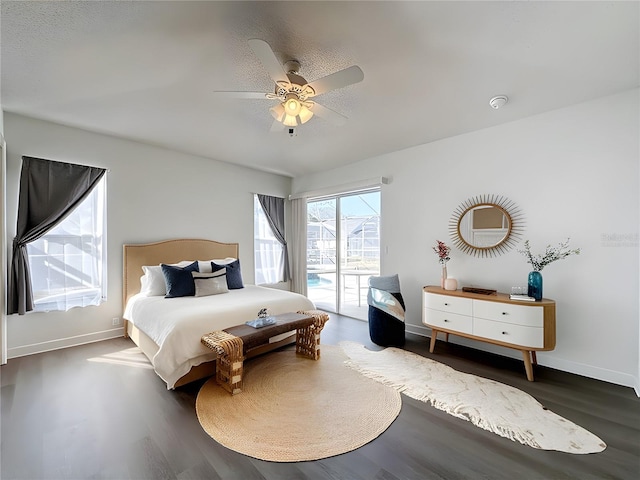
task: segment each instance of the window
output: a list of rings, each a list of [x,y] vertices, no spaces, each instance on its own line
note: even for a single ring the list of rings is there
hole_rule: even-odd
[[[106,177],[105,175],[80,205],[59,224],[38,240],[27,245],[34,302],[34,311],[68,310],[72,308],[99,304],[106,300]]]
[[[283,274],[285,267],[285,251],[283,246],[275,236],[264,211],[258,199],[258,195],[254,195],[254,242],[255,264],[255,285],[272,284],[284,281]]]

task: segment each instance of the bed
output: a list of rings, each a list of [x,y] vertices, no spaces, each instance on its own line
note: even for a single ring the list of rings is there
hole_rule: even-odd
[[[314,304],[305,296],[292,292],[246,284],[241,288],[230,289],[223,294],[166,298],[162,295],[150,295],[141,281],[144,274],[146,283],[150,267],[162,264],[183,266],[197,260],[201,269],[212,261],[232,260],[238,258],[238,244],[199,239],[176,239],[146,244],[127,244],[123,246],[123,316],[125,332],[150,360],[158,376],[172,389],[196,380],[214,375],[216,354],[202,344],[200,340],[205,333],[230,327],[255,318],[260,309],[267,308],[271,315],[295,311],[314,310]],[[271,339],[269,344],[252,352],[252,356],[295,342],[295,333],[291,333]]]

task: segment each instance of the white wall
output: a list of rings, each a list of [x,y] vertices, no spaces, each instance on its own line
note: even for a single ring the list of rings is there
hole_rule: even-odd
[[[62,126],[5,112],[4,125],[7,146],[7,237],[11,242],[15,235],[21,157],[25,155],[110,168],[107,179],[108,199],[108,301],[98,307],[76,308],[67,312],[33,313],[22,316],[14,315],[8,316],[7,329],[9,358],[65,346],[122,335],[122,327],[113,328],[111,319],[122,315],[122,244],[148,242],[180,237],[203,238],[239,243],[243,277],[247,283],[254,283],[253,241],[253,192],[287,197],[292,181],[287,177],[265,173],[216,161]]]
[[[7,281],[6,276],[7,269],[6,264],[6,245],[5,212],[5,167],[6,163],[5,159],[4,140],[4,116],[2,106],[0,103],[0,201],[0,364],[6,363],[7,355],[6,328],[6,285]]]
[[[538,353],[540,364],[636,388],[639,393],[639,258],[638,237],[639,201],[639,91],[627,92],[502,125],[369,159],[347,167],[294,179],[293,193],[308,191],[379,175],[391,177],[392,183],[382,187],[382,274],[399,273],[408,312],[408,330],[423,334],[431,333],[421,325],[421,286],[439,283],[440,268],[432,248],[438,239],[451,244],[447,226],[454,209],[467,198],[482,194],[504,195],[517,203],[526,215],[526,228],[523,239],[530,239],[535,252],[571,236],[571,247],[581,247],[582,254],[551,264],[543,270],[544,296],[557,301],[557,345],[555,351]],[[462,286],[474,285],[506,291],[513,285],[524,285],[530,269],[523,256],[514,250],[498,258],[480,259],[454,249],[448,266],[449,276],[457,278]],[[461,343],[519,358],[519,352],[456,338]]]
[[[7,252],[6,229],[6,212],[5,203],[6,181],[6,151],[2,123],[0,123],[0,364],[5,364],[7,360],[6,310],[7,300],[6,284],[7,280]],[[2,116],[2,111],[0,107],[0,119]]]

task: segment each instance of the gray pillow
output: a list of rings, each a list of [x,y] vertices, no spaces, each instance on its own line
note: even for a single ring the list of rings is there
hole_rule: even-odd
[[[393,275],[385,276],[369,277],[369,286],[371,287],[391,293],[401,293],[400,286],[399,278],[397,274]],[[371,289],[369,289],[367,296],[368,305],[372,305],[373,301],[371,293]]]
[[[197,297],[221,294],[224,293],[228,293],[228,289],[226,277],[226,269],[222,269],[212,273],[205,273],[191,272],[195,286],[195,296]]]
[[[369,286],[392,293],[401,293],[399,278],[397,274],[394,275],[386,276],[369,277]]]

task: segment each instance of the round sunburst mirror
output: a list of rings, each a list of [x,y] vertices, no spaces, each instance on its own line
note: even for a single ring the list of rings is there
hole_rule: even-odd
[[[449,223],[449,232],[454,245],[465,253],[481,257],[490,257],[499,255],[504,253],[518,243],[524,229],[524,218],[522,213],[515,203],[505,197],[496,195],[480,195],[466,200],[456,208]]]

